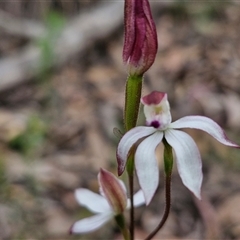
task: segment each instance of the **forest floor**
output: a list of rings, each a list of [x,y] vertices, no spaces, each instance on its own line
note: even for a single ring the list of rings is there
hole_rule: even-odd
[[[98,41],[80,55],[73,56],[70,61],[62,66],[45,70],[35,78],[0,92],[0,239],[121,239],[117,227],[111,222],[96,232],[83,236],[72,236],[68,234],[70,226],[77,220],[89,216],[89,212],[78,205],[74,197],[74,189],[81,187],[88,188],[98,193],[97,173],[101,167],[116,173],[116,160],[115,153],[118,140],[113,133],[114,126],[122,130],[124,91],[127,74],[122,59],[123,28],[116,30],[110,37]],[[240,36],[239,32],[240,20],[240,5],[236,3],[210,3],[172,4],[154,12],[158,35],[159,50],[155,63],[145,76],[143,95],[155,90],[167,92],[172,111],[173,120],[188,115],[203,115],[211,118],[224,128],[229,138],[240,144]],[[175,165],[172,182],[172,209],[167,223],[154,239],[240,239],[240,151],[222,145],[207,134],[197,130],[186,131],[194,138],[201,152],[204,176],[202,190],[203,201],[197,201],[182,184]],[[136,239],[143,239],[158,223],[164,211],[164,175],[162,159],[162,146],[158,147],[157,154],[159,161],[161,181],[155,197],[149,207],[139,207],[136,212]],[[26,45],[28,41],[0,29],[0,55],[2,59]],[[144,118],[142,114],[139,119],[139,124],[144,124]]]

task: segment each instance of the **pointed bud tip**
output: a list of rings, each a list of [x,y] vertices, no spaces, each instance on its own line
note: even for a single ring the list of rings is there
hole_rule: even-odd
[[[122,175],[124,171],[120,168],[118,168],[118,176],[121,176]]]
[[[109,176],[107,175],[112,174],[105,169],[104,168],[100,168],[100,170],[98,174],[98,177],[99,181],[106,176]]]
[[[125,210],[127,203],[127,197],[125,187],[119,179],[112,173],[106,170],[101,168],[98,177],[99,185],[103,192],[105,197],[115,213],[121,213]]]
[[[148,0],[140,0],[136,1],[128,0],[125,3],[125,8],[124,12],[125,18],[124,24],[125,30],[125,37],[123,51],[123,61],[127,64],[129,69],[129,73],[133,75],[135,74],[140,75],[144,74],[152,65],[155,59],[157,53],[158,45],[156,28],[153,19],[150,6]]]
[[[104,168],[100,168],[99,174],[105,174],[107,172]]]

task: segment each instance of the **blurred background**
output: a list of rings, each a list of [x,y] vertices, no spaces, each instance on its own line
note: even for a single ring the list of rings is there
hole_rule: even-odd
[[[77,204],[74,198],[74,189],[84,187],[98,192],[97,174],[101,166],[116,173],[115,151],[118,140],[113,133],[114,126],[122,129],[122,116],[126,70],[122,63],[123,27],[123,1],[77,0],[51,0],[45,1],[9,0],[0,2],[0,239],[121,239],[117,228],[112,222],[94,233],[83,236],[70,236],[68,232],[70,227],[76,220],[89,216],[89,212]],[[155,63],[145,76],[143,93],[146,94],[153,90],[167,91],[174,120],[186,115],[200,114],[211,118],[224,128],[229,138],[240,144],[240,59],[240,4],[236,1],[197,1],[192,3],[187,1],[150,1],[157,28],[159,49]],[[196,141],[202,154],[204,178],[202,191],[203,201],[197,201],[183,185],[175,167],[172,184],[172,209],[167,223],[155,239],[240,239],[240,151],[223,146],[201,131],[187,131]],[[150,206],[146,208],[142,207],[137,210],[136,231],[137,239],[143,239],[159,222],[164,209],[164,176],[162,160],[162,149],[159,145],[158,154],[161,178],[160,186]],[[138,122],[144,124],[144,118],[141,114]]]

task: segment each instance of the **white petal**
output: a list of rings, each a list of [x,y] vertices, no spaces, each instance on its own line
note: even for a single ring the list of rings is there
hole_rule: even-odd
[[[99,228],[103,225],[113,217],[113,213],[111,212],[106,212],[108,213],[103,213],[87,218],[80,220],[73,224],[73,225],[70,230],[70,233],[77,233],[81,234],[91,232]]]
[[[142,190],[139,190],[138,192],[134,194],[133,199],[134,197],[134,207],[137,207],[142,205],[146,202],[145,201],[144,195]]]
[[[165,137],[167,141],[173,148],[175,152],[177,164],[178,171],[182,180],[184,185],[196,195],[200,200],[201,196],[201,187],[203,175],[202,174],[202,164],[200,154],[198,149],[193,139],[187,134],[183,132],[178,130],[168,129],[165,133]]]
[[[145,202],[145,200],[144,195],[142,190],[139,190],[138,192],[134,194],[133,198],[134,202],[134,207],[138,207],[144,204]],[[127,209],[130,209],[131,203],[130,204],[130,199],[128,199],[127,202]]]
[[[150,135],[156,131],[156,129],[152,127],[148,127],[138,126],[140,127],[136,127],[127,132],[121,139],[118,145],[117,152],[118,169],[118,173],[120,176],[123,172],[124,171],[128,156],[130,150],[133,145],[140,139],[149,135]]]
[[[127,192],[126,185],[125,184],[122,180],[118,179],[118,180],[125,192],[126,194]]]
[[[139,145],[137,148],[135,155],[135,165],[138,178],[140,186],[143,191],[146,203],[148,205],[154,195],[158,185],[159,181],[159,171],[155,153],[156,146],[160,143],[163,137],[163,133],[159,131],[157,131],[157,132],[143,140]]]
[[[76,199],[80,205],[85,207],[94,213],[100,213],[112,211],[112,210],[106,199],[100,195],[93,192],[87,189],[81,188],[75,190],[75,195]]]
[[[239,147],[238,145],[232,142],[227,138],[225,133],[221,127],[215,122],[209,118],[202,116],[186,116],[174,122],[169,125],[169,128],[177,129],[184,128],[191,128],[203,130],[209,134],[221,143],[228,146],[235,147]]]

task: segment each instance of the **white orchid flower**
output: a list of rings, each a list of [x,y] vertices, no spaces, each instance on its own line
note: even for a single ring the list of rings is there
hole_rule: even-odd
[[[121,139],[118,145],[117,151],[118,169],[118,174],[121,175],[125,168],[128,157],[133,148],[135,151],[135,167],[140,186],[143,191],[146,203],[149,204],[157,188],[159,181],[159,172],[155,154],[155,150],[164,137],[169,145],[174,149],[176,158],[177,168],[183,183],[188,189],[194,193],[197,198],[201,199],[202,170],[202,164],[199,151],[193,139],[186,133],[176,129],[189,128],[193,128],[203,130],[212,136],[221,143],[228,146],[238,148],[239,146],[228,139],[220,126],[215,122],[207,117],[199,116],[190,116],[184,117],[174,122],[170,122],[172,121],[169,104],[166,93],[154,91],[140,100],[144,106],[144,113],[146,117],[146,126],[139,126],[132,129],[125,134]]]
[[[116,216],[124,212],[124,210],[130,208],[130,201],[131,200],[127,199],[126,188],[123,182],[117,178],[111,173],[103,169],[101,169],[98,175],[98,180],[100,188],[100,195],[93,192],[87,189],[82,188],[75,190],[75,195],[76,199],[80,205],[85,207],[96,215],[80,220],[74,223],[70,230],[70,233],[73,234],[77,233],[80,234],[88,233],[98,229],[110,220]],[[139,190],[134,196],[134,206],[137,207],[141,205],[145,202],[142,190]]]

